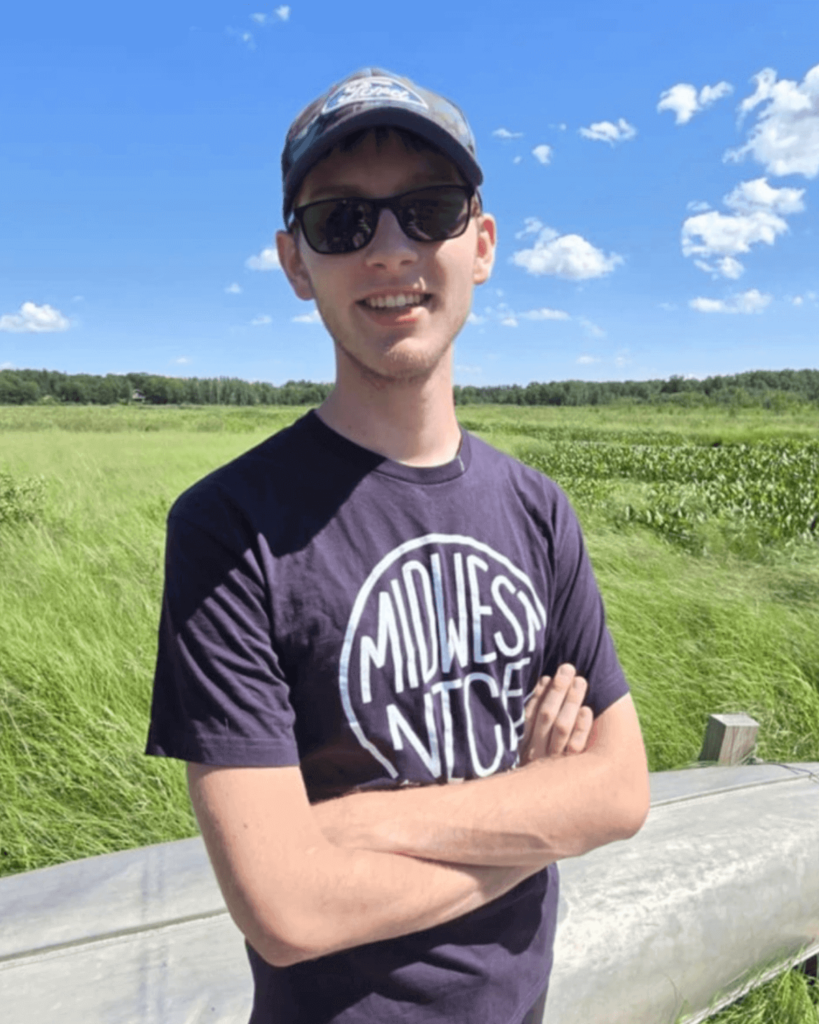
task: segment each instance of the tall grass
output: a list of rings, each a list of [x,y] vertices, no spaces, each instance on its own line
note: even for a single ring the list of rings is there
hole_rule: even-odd
[[[165,515],[174,497],[189,484],[301,414],[299,409],[0,408],[0,565],[0,875],[196,833],[179,763],[143,757],[161,590]],[[683,767],[696,762],[708,713],[746,710],[761,722],[758,756],[770,760],[819,760],[819,545],[814,541],[764,547],[709,544],[694,551],[639,523],[628,523],[610,511],[632,496],[629,480],[614,480],[609,504],[595,500],[595,485],[570,476],[563,483],[575,498],[617,646],[640,713],[652,771]],[[776,417],[756,410],[733,417],[717,410],[517,409],[465,407],[460,417],[494,443],[514,451],[547,451],[551,440],[622,443],[638,436],[664,445],[684,440],[703,445],[816,436],[816,425],[803,414]],[[816,1010],[802,978],[788,973],[715,1018],[722,1024],[818,1024]]]
[[[800,970],[790,970],[753,990],[743,998],[711,1018],[711,1024],[819,1024],[819,990]]]
[[[164,523],[169,505],[182,488],[266,435],[203,435],[175,432],[80,434],[59,431],[2,435],[2,449],[7,477],[42,481],[45,498],[34,521],[0,523],[0,846],[0,873],[5,874],[95,854],[195,834],[179,765],[143,757],[161,587]]]

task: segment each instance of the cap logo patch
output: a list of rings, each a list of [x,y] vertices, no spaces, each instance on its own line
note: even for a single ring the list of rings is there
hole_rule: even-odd
[[[320,113],[327,114],[347,105],[358,103],[379,103],[402,104],[428,109],[428,105],[419,94],[389,77],[371,77],[358,79],[347,83],[330,95]]]

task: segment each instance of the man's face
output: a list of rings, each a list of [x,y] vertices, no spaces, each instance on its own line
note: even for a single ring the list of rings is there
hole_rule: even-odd
[[[277,239],[281,263],[298,297],[315,300],[323,320],[336,345],[340,381],[350,371],[384,382],[425,378],[450,358],[451,345],[470,312],[473,286],[489,278],[495,249],[495,224],[490,215],[473,215],[464,235],[440,242],[416,241],[405,235],[391,210],[382,210],[375,235],[366,247],[354,253],[325,255],[314,252],[300,235],[280,232]],[[393,132],[378,146],[373,132],[351,151],[335,150],[308,173],[296,199],[297,207],[317,200],[355,196],[381,199],[431,185],[463,182],[456,168],[446,157],[434,151],[412,151]],[[384,300],[405,296],[406,304],[386,308]]]

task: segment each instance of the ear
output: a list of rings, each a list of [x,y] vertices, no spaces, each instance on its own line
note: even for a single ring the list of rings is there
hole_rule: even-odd
[[[475,261],[473,273],[473,283],[482,284],[490,277],[494,261],[497,236],[496,222],[491,214],[482,213],[477,215],[476,219],[478,226]]]
[[[286,231],[277,231],[276,242],[280,264],[295,293],[300,299],[307,300],[314,298],[312,286],[308,272],[300,252],[296,234]]]

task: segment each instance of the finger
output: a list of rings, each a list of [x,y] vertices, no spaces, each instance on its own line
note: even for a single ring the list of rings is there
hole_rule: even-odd
[[[547,752],[547,756],[559,756],[563,754],[574,731],[580,710],[587,691],[587,682],[583,677],[575,676],[565,694],[564,699],[550,731]]]
[[[548,685],[541,700],[533,726],[532,735],[532,743],[535,756],[544,756],[548,754],[552,730],[565,701],[575,676],[574,667],[568,664],[563,664],[558,669],[554,677]]]
[[[590,734],[593,726],[594,718],[592,710],[587,706],[583,706],[579,710],[574,729],[564,752],[566,754],[576,754],[584,752],[587,748]]]
[[[538,682],[526,701],[524,712],[524,733],[519,745],[520,753],[520,761],[524,764],[531,760],[530,750],[535,719],[543,694],[552,677],[544,676]]]

